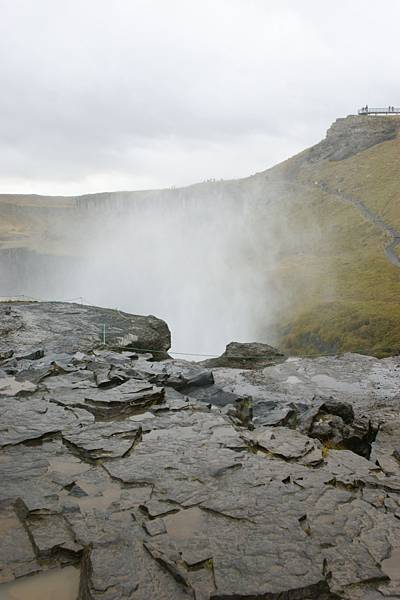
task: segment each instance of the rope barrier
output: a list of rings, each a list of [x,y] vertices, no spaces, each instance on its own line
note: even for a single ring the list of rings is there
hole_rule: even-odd
[[[81,305],[96,306],[96,303],[90,302],[86,298],[81,296],[69,299],[51,300],[29,296],[22,294],[14,295],[8,296],[0,296],[0,303],[12,302],[17,298],[25,299],[28,302],[57,302],[74,303],[77,299]],[[167,354],[181,356],[188,356],[206,358],[220,358],[222,355],[189,352],[173,351],[170,350],[166,351],[157,349],[139,348],[129,347],[124,350],[136,352],[146,352],[154,354]],[[365,354],[365,350],[361,349],[347,350],[349,351],[318,353],[306,354],[302,353],[298,355],[283,355],[282,358],[311,358],[335,356],[340,356],[349,352],[354,353]],[[258,355],[254,356],[232,355],[223,358],[227,360],[255,360],[272,359],[271,355]],[[108,346],[106,343],[106,324],[102,323],[102,344],[109,349],[120,350],[125,349],[120,346]],[[104,308],[107,310],[115,312],[122,318],[131,321],[131,317],[125,315],[117,308]]]

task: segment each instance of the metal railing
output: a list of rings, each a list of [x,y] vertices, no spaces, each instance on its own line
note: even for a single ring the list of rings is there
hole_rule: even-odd
[[[400,115],[400,108],[392,106],[382,107],[370,107],[366,106],[358,109],[358,115],[391,115],[395,114]]]

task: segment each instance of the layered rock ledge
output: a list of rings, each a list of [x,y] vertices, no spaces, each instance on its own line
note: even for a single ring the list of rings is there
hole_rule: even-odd
[[[335,121],[328,130],[326,138],[311,148],[307,152],[307,160],[314,162],[327,159],[334,161],[338,161],[346,159],[375,145],[395,138],[400,128],[400,117],[394,115],[389,117],[383,116],[375,116],[373,117],[351,115],[345,118],[340,118]]]
[[[400,542],[399,358],[379,360],[356,355],[315,359],[292,359],[258,370],[223,368],[207,369],[202,365],[168,359],[155,362],[154,356],[122,347],[131,334],[147,344],[145,332],[157,332],[160,351],[167,352],[170,338],[165,325],[153,317],[110,317],[110,347],[101,345],[102,309],[55,304],[1,306],[0,391],[0,594],[17,580],[34,579],[73,565],[80,565],[79,599],[111,600],[302,599],[394,599],[400,596],[399,570]]]

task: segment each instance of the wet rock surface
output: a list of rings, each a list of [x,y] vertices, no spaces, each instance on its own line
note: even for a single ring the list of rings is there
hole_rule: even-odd
[[[231,342],[226,347],[225,351],[221,356],[203,361],[202,364],[207,367],[223,367],[234,368],[257,369],[275,364],[283,361],[285,357],[279,350],[267,344],[255,342],[247,343]]]
[[[13,379],[0,388],[0,593],[32,574],[60,573],[58,569],[80,564],[79,598],[101,600],[198,599],[379,599],[400,597],[398,562],[400,553],[399,358],[379,360],[355,355],[316,359],[292,359],[260,370],[212,369],[183,361],[166,360],[154,362],[151,355],[86,345],[78,348],[74,332],[63,331],[64,345],[48,340],[49,330],[57,331],[59,314],[50,307],[42,335],[35,320],[32,337],[27,321],[18,336],[3,324],[2,346],[23,357],[15,362],[8,352],[0,358],[1,381]]]
[[[45,352],[54,354],[91,351],[102,344],[104,337],[108,346],[139,348],[143,350],[150,349],[156,353],[158,358],[166,357],[171,344],[170,332],[165,322],[153,316],[129,315],[120,311],[70,303],[54,302],[48,303],[35,302],[25,303],[0,304],[0,353],[12,351],[17,361],[22,359],[33,360],[41,358]]]

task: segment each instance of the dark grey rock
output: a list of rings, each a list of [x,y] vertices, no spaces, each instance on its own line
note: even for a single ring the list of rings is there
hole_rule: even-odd
[[[124,417],[141,412],[155,404],[159,404],[163,401],[164,395],[163,388],[157,387],[146,381],[142,380],[130,379],[125,383],[111,389],[99,388],[92,386],[85,379],[83,387],[72,388],[62,385],[65,381],[60,382],[62,387],[58,388],[54,387],[45,394],[45,398],[54,403],[71,408],[82,408],[99,418],[109,418]]]
[[[206,360],[201,363],[208,368],[223,367],[245,369],[258,369],[263,368],[284,360],[284,354],[275,348],[267,344],[255,342],[249,343],[244,343],[232,342],[226,346],[226,350],[220,357]]]
[[[120,311],[70,303],[48,302],[48,303],[36,302],[32,303],[17,303],[12,305],[11,315],[7,315],[5,307],[0,305],[0,351],[7,351],[12,347],[21,357],[37,351],[38,346],[46,352],[68,352],[72,354],[78,351],[83,352],[90,351],[101,346],[105,329],[106,344],[110,347],[131,348],[146,351],[150,349],[157,359],[165,358],[171,342],[169,329],[165,322],[153,316],[145,316],[131,315]]]
[[[35,572],[40,570],[33,547],[25,527],[18,517],[12,505],[8,505],[3,503],[0,507],[0,584],[11,581],[15,578]]]
[[[166,529],[165,524],[162,518],[158,519],[155,519],[147,521],[144,524],[147,533],[151,536],[159,535],[162,534],[166,533]]]
[[[10,397],[27,395],[31,394],[37,390],[37,386],[29,381],[19,381],[14,377],[7,376],[0,379],[0,396],[6,396]]]
[[[26,360],[35,361],[40,359],[44,357],[45,353],[43,349],[39,349],[25,355],[19,356],[16,357],[17,360]]]
[[[120,457],[129,452],[140,439],[142,428],[141,423],[136,421],[132,421],[128,419],[121,421],[78,423],[74,423],[64,428],[62,434],[65,441],[73,445],[80,454],[90,460]]]
[[[113,519],[104,524],[103,542],[99,543],[91,534],[92,546],[83,565],[84,575],[84,592],[88,597],[109,600],[132,598],[156,598],[162,600],[193,600],[193,594],[184,586],[173,577],[155,560],[151,556],[143,544],[143,533],[127,513],[119,513]]]
[[[347,448],[359,454],[368,458],[371,450],[371,443],[375,438],[377,431],[371,424],[370,420],[364,417],[356,418],[352,407],[349,403],[343,402],[339,402],[332,398],[327,399],[318,397],[314,397],[313,406],[302,412],[297,415],[295,426],[304,433],[319,440],[330,447],[342,448]]]
[[[3,361],[9,359],[13,356],[14,352],[13,350],[7,350],[0,352],[0,361]]]
[[[34,346],[46,348],[45,356],[36,360],[24,358],[7,365],[16,372],[1,377],[0,410],[0,583],[60,565],[81,561],[81,598],[96,600],[149,600],[220,600],[230,598],[283,598],[363,600],[396,597],[400,591],[389,562],[395,561],[400,535],[400,477],[398,471],[398,359],[378,360],[350,355],[342,358],[291,360],[258,370],[216,369],[211,373],[201,365],[180,361],[150,362],[151,356],[105,349],[80,351],[60,318],[65,347],[48,348],[36,338]],[[4,332],[13,323],[15,355],[26,357],[31,351],[19,335],[28,336],[28,324],[12,309],[0,322]],[[41,325],[57,330],[58,311],[51,307],[46,319],[41,307]],[[369,443],[370,455],[356,454],[360,443]],[[34,337],[40,338],[36,316],[31,316]]]
[[[400,476],[400,451],[396,440],[400,440],[400,418],[394,414],[386,422],[380,423],[376,437],[372,444],[372,449],[370,459],[374,462],[388,475],[393,475]]]
[[[323,413],[337,416],[342,419],[344,423],[351,424],[354,420],[354,412],[353,408],[350,403],[345,402],[341,402],[331,398],[324,401],[319,408],[319,412]]]
[[[82,552],[83,548],[80,544],[76,543],[73,534],[64,518],[60,515],[33,515],[27,518],[25,522],[39,558],[49,558],[56,553],[74,554],[78,554]]]
[[[123,371],[119,372],[108,365],[107,367],[103,368],[97,368],[95,371],[95,380],[98,387],[103,388],[107,388],[114,387],[121,384],[125,382],[128,378],[123,375]]]
[[[322,446],[319,442],[304,435],[299,432],[282,427],[276,427],[270,428],[260,427],[246,437],[255,447],[266,451],[274,455],[279,456],[287,460],[298,460],[303,464],[310,465],[316,465],[323,462],[322,450]]]
[[[48,401],[38,398],[25,400],[16,398],[9,398],[5,399],[0,397],[0,419],[2,424],[0,431],[0,447],[34,440],[43,436],[57,433],[69,425],[89,423],[93,418],[91,414],[86,411],[79,409],[73,412]]]
[[[160,362],[149,362],[141,358],[134,364],[134,369],[136,373],[141,374],[156,384],[171,387],[178,391],[180,391],[189,395],[189,390],[194,390],[197,388],[207,387],[214,384],[214,380],[212,372],[197,364],[182,360],[167,360]]]

